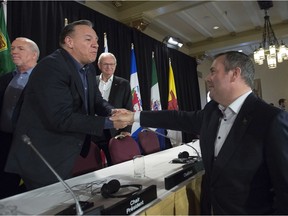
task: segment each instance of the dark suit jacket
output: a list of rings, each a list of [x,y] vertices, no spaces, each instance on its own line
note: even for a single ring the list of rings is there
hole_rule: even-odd
[[[251,93],[245,101],[218,155],[216,160],[214,160],[214,145],[218,127],[219,119],[217,103],[213,101],[209,102],[203,110],[194,112],[161,111],[155,112],[141,112],[141,125],[145,127],[152,127],[156,128],[161,127],[193,133],[200,134],[200,146],[205,170],[205,174],[202,184],[202,214],[211,214],[211,206],[212,204],[214,214],[270,214],[274,213],[283,214],[288,214],[288,121],[288,113],[267,104]]]
[[[10,72],[5,74],[0,77],[0,112],[1,114],[3,104],[4,96],[6,89],[13,78],[13,72]],[[16,122],[17,122],[20,110],[21,107],[23,102],[23,94],[24,88],[21,94],[14,110],[13,117],[12,115],[12,120],[13,128],[16,127]],[[0,120],[1,122],[1,118]],[[1,139],[1,135],[0,137]]]
[[[3,100],[6,89],[13,77],[13,72],[9,72],[11,73],[7,73],[1,76],[0,79],[0,113],[2,108],[3,102]]]
[[[76,158],[79,154],[87,134],[94,135],[101,135],[104,127],[105,117],[110,114],[113,107],[103,99],[99,90],[96,86],[96,73],[93,65],[89,65],[90,71],[88,74],[89,96],[88,100],[89,108],[89,114],[86,113],[84,99],[84,91],[80,76],[73,63],[68,53],[64,49],[59,49],[39,62],[31,74],[24,93],[24,100],[14,136],[12,147],[9,156],[6,167],[6,171],[20,174],[22,178],[34,181],[37,187],[43,186],[57,181],[57,179],[29,146],[22,141],[22,135],[25,134],[29,137],[34,145],[58,173],[64,179],[69,178]]]
[[[125,79],[114,75],[114,76],[108,101],[113,107],[118,108],[125,108],[125,109],[133,111],[132,100],[131,89],[129,81]],[[128,126],[124,128],[119,130],[114,129],[110,129],[110,133],[111,137],[113,137],[117,135],[122,131],[129,132],[130,134],[131,130],[131,126]],[[99,74],[96,78],[97,87],[98,86],[99,86],[100,79],[100,75]]]
[[[11,144],[12,134],[8,134],[5,132],[0,131],[0,171],[1,173],[4,169],[4,168],[8,155]],[[4,96],[6,89],[13,77],[13,73],[12,72],[4,74],[0,78],[0,116],[2,109]],[[0,120],[1,122],[1,118]]]

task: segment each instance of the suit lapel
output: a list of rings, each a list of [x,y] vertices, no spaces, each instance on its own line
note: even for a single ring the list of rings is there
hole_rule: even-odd
[[[250,94],[246,99],[243,104],[240,110],[230,131],[217,157],[217,160],[214,161],[213,172],[213,179],[215,180],[220,173],[221,175],[221,171],[233,156],[233,155],[235,151],[242,143],[241,141],[252,119],[252,117],[251,113],[254,109],[254,105],[256,101],[256,97],[252,94]]]
[[[110,95],[109,93],[109,98],[108,102],[110,103],[112,103],[110,102],[114,100],[116,96],[116,92],[118,92],[119,81],[114,75],[113,81],[111,86]]]
[[[100,79],[100,75],[99,75],[97,76],[96,77],[96,81],[97,87],[99,87]]]
[[[212,169],[214,158],[214,145],[218,129],[219,123],[219,118],[221,117],[221,113],[217,106],[216,105],[211,114],[211,116],[209,116],[207,121],[209,122],[207,126],[207,129],[205,135],[202,139],[203,145],[201,145],[203,149],[202,148],[203,154],[202,153],[203,158],[203,161],[207,161],[206,168],[208,172]],[[205,155],[204,153],[205,151]]]
[[[88,87],[88,99],[89,113],[93,115],[95,114],[94,100],[96,92],[95,91],[95,87],[99,87],[98,86],[96,83],[96,74],[94,69],[93,71],[92,65],[89,65],[89,71],[87,75]]]
[[[65,51],[61,49],[60,51],[65,60],[66,61],[69,68],[69,71],[74,81],[79,94],[83,102],[83,104],[85,103],[84,88],[82,83],[81,78],[78,71],[75,68],[73,64],[70,59],[71,57],[66,55],[70,55]],[[85,106],[84,107],[85,109]]]

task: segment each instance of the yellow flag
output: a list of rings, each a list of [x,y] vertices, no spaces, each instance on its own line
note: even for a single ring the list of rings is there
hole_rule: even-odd
[[[177,96],[175,84],[173,71],[171,61],[169,58],[169,86],[168,103],[168,110],[178,110],[178,107]]]

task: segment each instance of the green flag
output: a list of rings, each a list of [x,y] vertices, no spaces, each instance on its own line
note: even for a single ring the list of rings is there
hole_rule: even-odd
[[[3,75],[3,74],[11,71],[14,70],[15,66],[12,60],[10,52],[10,42],[7,31],[4,16],[3,4],[0,4],[0,76]]]

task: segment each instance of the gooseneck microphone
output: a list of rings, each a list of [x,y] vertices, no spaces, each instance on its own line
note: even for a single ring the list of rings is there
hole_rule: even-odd
[[[158,132],[146,127],[142,130],[145,130],[153,132],[156,134],[161,136],[172,140],[176,142],[178,142],[180,141],[173,138]],[[197,156],[197,161],[201,161],[202,160],[200,155],[196,148],[195,148],[192,146],[186,143],[181,142],[181,146],[183,144],[190,147],[196,152]],[[195,139],[196,140],[192,140],[192,144],[193,143],[197,140]]]
[[[76,209],[77,215],[83,215],[83,212],[80,204],[78,199],[70,187],[58,174],[53,168],[46,160],[41,154],[35,147],[32,143],[30,139],[27,135],[22,135],[22,140],[34,150],[34,151],[47,166],[53,173],[57,178],[65,187],[70,193],[72,195],[76,205]]]

